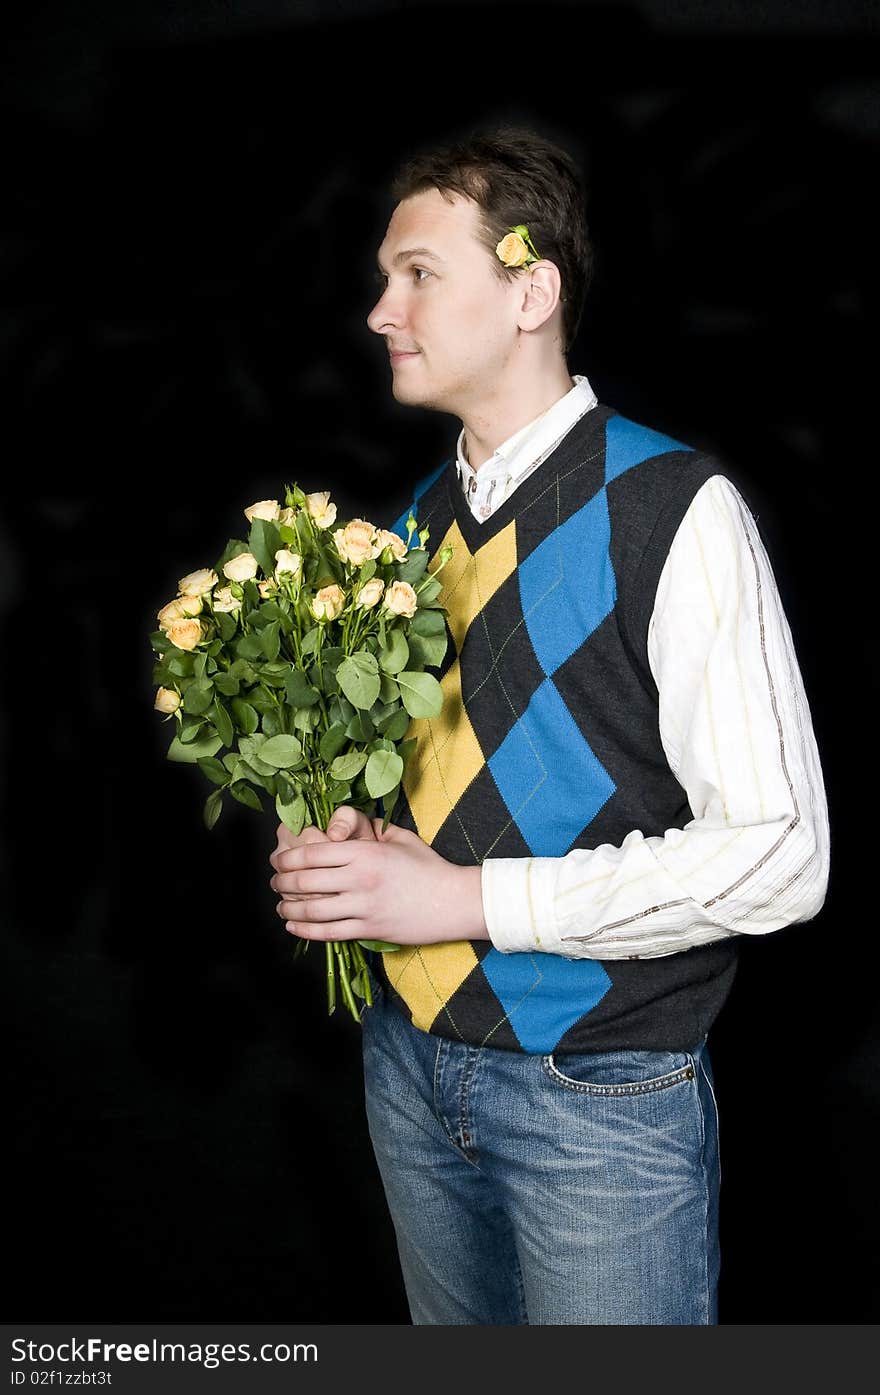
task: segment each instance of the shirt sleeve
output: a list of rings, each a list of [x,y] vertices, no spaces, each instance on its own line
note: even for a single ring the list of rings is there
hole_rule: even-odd
[[[823,905],[828,883],[830,842],[826,793],[806,694],[772,569],[752,515],[732,482],[717,474],[698,490],[675,535],[660,577],[648,631],[648,661],[659,692],[659,735],[671,770],[686,792],[693,819],[683,828],[647,837],[634,828],[619,846],[606,844],[556,857],[486,859],[482,867],[483,908],[491,943],[502,952],[538,950],[574,958],[621,959],[663,956],[740,934],[761,934],[814,917]]]

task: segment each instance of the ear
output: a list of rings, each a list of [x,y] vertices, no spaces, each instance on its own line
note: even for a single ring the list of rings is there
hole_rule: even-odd
[[[522,296],[516,321],[520,328],[527,331],[535,331],[550,319],[560,302],[561,292],[561,278],[557,265],[551,261],[542,259],[526,269],[526,275],[521,278]]]

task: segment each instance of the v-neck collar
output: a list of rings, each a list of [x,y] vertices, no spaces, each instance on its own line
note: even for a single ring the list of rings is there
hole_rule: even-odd
[[[458,479],[455,456],[448,462],[444,475],[446,491],[458,527],[471,552],[476,551],[522,513],[563,474],[579,464],[585,464],[591,456],[599,454],[604,446],[605,423],[615,412],[611,408],[598,404],[577,420],[552,452],[499,506],[485,521],[479,521],[472,513]]]

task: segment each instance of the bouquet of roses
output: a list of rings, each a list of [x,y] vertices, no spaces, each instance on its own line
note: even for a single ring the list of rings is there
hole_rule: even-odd
[[[425,669],[440,664],[446,650],[446,622],[438,575],[453,553],[443,548],[432,572],[428,572],[427,527],[413,537],[417,524],[410,514],[406,540],[359,517],[333,529],[337,510],[328,492],[305,494],[296,484],[285,487],[285,501],[263,500],[243,510],[250,525],[247,540],[231,538],[215,565],[180,578],[177,595],[158,612],[159,629],[149,637],[157,656],[155,708],[176,723],[167,758],[197,765],[214,787],[204,805],[206,827],[216,824],[226,793],[246,806],[262,812],[264,796],[272,800],[279,819],[296,835],[308,823],[325,830],[335,809],[344,803],[374,816],[381,799],[386,827],[395,807],[405,765],[416,741],[405,739],[411,718],[437,716],[443,699],[439,681]],[[381,941],[326,942],[328,1010],[336,1008],[337,971],[342,998],[355,1020],[361,1020],[356,998],[372,1003],[364,949],[397,949]]]

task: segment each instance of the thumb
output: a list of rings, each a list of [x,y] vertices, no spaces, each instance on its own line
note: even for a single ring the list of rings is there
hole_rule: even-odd
[[[340,806],[333,814],[327,826],[327,836],[333,841],[344,841],[350,839],[373,839],[374,835],[370,821],[364,813],[349,806]]]

